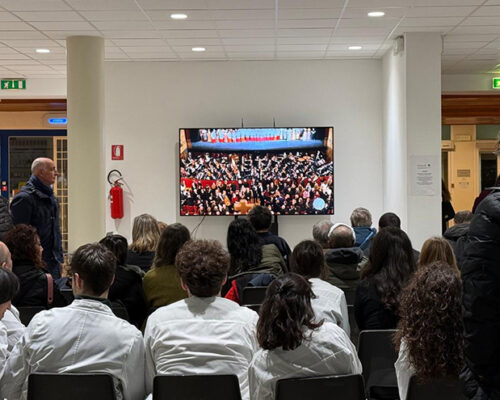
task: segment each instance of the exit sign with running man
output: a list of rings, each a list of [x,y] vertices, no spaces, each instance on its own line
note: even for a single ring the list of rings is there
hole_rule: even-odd
[[[500,78],[493,78],[492,81],[492,88],[495,89],[500,89]]]
[[[3,79],[1,80],[1,84],[0,86],[2,90],[22,90],[26,89],[26,80],[24,79]]]

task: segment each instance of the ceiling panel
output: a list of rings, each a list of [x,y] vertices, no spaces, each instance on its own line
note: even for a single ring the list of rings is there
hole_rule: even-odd
[[[73,9],[81,11],[100,10],[137,10],[137,6],[133,0],[65,0]]]
[[[31,22],[32,25],[37,29],[41,31],[64,31],[68,30],[77,31],[93,30],[95,28],[86,21],[77,22],[79,21],[66,21],[68,22],[60,21],[55,22]]]
[[[0,12],[0,22],[15,21],[19,21],[20,19],[13,14],[8,12]]]
[[[123,10],[117,10],[113,11],[81,11],[80,13],[83,17],[92,22],[97,21],[144,21],[149,19],[144,13],[139,10],[129,10],[131,11]]]
[[[141,7],[146,10],[179,10],[202,9],[206,9],[207,5],[205,0],[137,0]]]
[[[49,11],[66,10],[70,10],[70,8],[64,1],[60,0],[0,0],[0,6],[1,6],[10,11]]]
[[[463,17],[467,16],[477,8],[473,6],[445,7],[439,7],[433,6],[431,7],[414,7],[407,10],[406,16],[409,17]]]
[[[335,19],[340,17],[341,15],[342,8],[312,8],[308,9],[300,8],[291,8],[289,9],[283,9],[279,10],[278,15],[278,20],[289,19],[313,19],[317,18],[322,19],[326,18]],[[273,16],[274,18],[274,11]]]
[[[25,21],[32,22],[57,21],[62,21],[66,22],[75,21],[85,21],[77,12],[73,11],[35,11],[37,12],[29,11],[20,11],[15,13],[18,17]]]
[[[208,20],[202,21],[204,20],[192,21],[177,21],[170,19],[171,20],[159,21],[153,21],[153,25],[158,29],[165,30],[171,29],[173,30],[192,29],[196,29],[209,30],[216,29],[216,21]]]

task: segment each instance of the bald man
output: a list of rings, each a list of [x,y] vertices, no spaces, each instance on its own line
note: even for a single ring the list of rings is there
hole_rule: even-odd
[[[11,207],[11,211],[14,225],[25,224],[34,226],[37,230],[43,249],[42,257],[46,264],[46,268],[56,280],[61,277],[61,270],[60,266],[63,258],[61,235],[59,221],[59,205],[52,188],[58,175],[56,167],[53,161],[48,158],[38,158],[33,161],[31,168],[32,174],[27,183],[12,200]]]

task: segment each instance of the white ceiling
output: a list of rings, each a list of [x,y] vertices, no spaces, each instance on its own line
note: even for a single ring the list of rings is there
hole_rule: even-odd
[[[64,77],[66,72],[65,37],[73,35],[97,35],[105,37],[105,60],[121,61],[168,60],[238,60],[379,58],[391,47],[393,38],[405,32],[441,32],[444,36],[443,73],[480,73],[493,71],[500,62],[500,0],[0,0],[0,77]],[[170,13],[185,12],[189,19],[177,21],[170,18]],[[368,11],[384,11],[386,15],[380,18],[368,18]],[[206,51],[202,53],[191,52],[192,46],[204,46]],[[49,48],[51,54],[36,54],[35,48]],[[349,45],[361,45],[363,50],[353,51],[347,50]]]

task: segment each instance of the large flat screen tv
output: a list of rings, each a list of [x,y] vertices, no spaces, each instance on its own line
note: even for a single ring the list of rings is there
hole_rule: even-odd
[[[267,206],[275,215],[318,215],[334,213],[333,127],[293,127],[291,128],[200,128],[179,130],[180,168],[180,214],[184,216],[195,215],[221,216],[245,215],[256,204]]]

